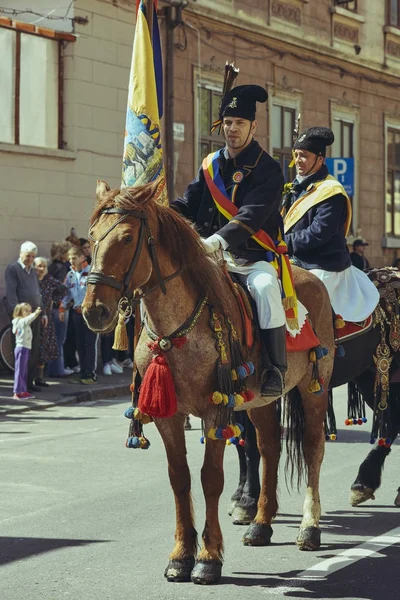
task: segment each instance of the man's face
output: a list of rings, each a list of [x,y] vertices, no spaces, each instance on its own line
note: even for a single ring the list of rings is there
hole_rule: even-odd
[[[365,246],[363,245],[357,245],[354,251],[360,255],[364,255],[365,251]]]
[[[323,163],[324,159],[322,156],[318,156],[316,154],[306,150],[296,149],[294,152],[295,157],[295,161],[296,171],[298,175],[305,176],[319,170]]]
[[[224,138],[225,138],[228,148],[233,150],[244,149],[251,141],[256,129],[257,121],[251,121],[238,117],[224,117],[222,126]]]
[[[82,255],[71,252],[68,256],[69,256],[69,260],[71,264],[76,270],[80,270],[82,269],[82,265],[85,259],[86,258]]]
[[[29,268],[32,266],[34,261],[36,257],[36,253],[32,252],[21,252],[20,254],[20,258],[24,265]]]
[[[85,255],[85,257],[91,256],[91,254],[90,243],[85,243],[82,247],[82,249]]]

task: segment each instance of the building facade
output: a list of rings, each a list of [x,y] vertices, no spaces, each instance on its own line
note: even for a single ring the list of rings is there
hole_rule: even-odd
[[[354,174],[352,239],[361,235],[369,240],[368,257],[373,266],[391,264],[400,247],[400,0],[217,0],[159,0],[158,7],[167,76],[165,88],[166,109],[163,124],[166,160],[172,197],[180,194],[195,175],[204,154],[223,145],[222,139],[208,130],[217,116],[226,59],[241,68],[237,84],[257,83],[268,88],[269,102],[258,110],[257,140],[280,162],[287,178],[293,175],[289,170],[293,129],[300,114],[300,130],[312,125],[331,126],[336,135],[331,157],[354,158]],[[135,19],[135,0],[76,0],[67,18],[57,22],[57,34],[48,20],[43,27],[29,24],[30,15],[0,13],[0,44],[3,74],[0,96],[0,284],[4,292],[4,268],[17,257],[20,243],[28,238],[38,244],[40,254],[48,255],[51,243],[66,238],[73,226],[80,237],[85,237],[95,198],[96,179],[106,179],[113,188],[120,184],[127,93]]]

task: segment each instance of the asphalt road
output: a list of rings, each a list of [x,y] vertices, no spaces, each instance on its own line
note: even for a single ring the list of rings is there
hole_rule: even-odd
[[[145,428],[152,445],[148,451],[128,450],[124,447],[128,421],[122,416],[129,399],[113,399],[19,414],[0,422],[0,523],[0,600],[7,600],[170,600],[214,598],[219,600],[272,598],[367,599],[400,598],[399,564],[400,556],[400,510],[392,506],[400,480],[398,441],[387,461],[382,486],[375,499],[356,509],[349,505],[349,490],[360,463],[370,449],[366,427],[340,431],[339,440],[327,444],[321,479],[322,519],[322,548],[314,553],[299,552],[294,542],[300,521],[304,492],[287,492],[282,472],[280,480],[280,512],[274,524],[273,544],[265,548],[245,548],[241,543],[242,528],[231,524],[227,511],[239,475],[235,448],[227,448],[225,464],[225,490],[221,499],[220,514],[225,543],[225,562],[221,584],[211,587],[169,583],[162,577],[173,543],[175,513],[172,494],[169,485],[163,446],[153,424]],[[200,420],[192,419],[194,429],[187,433],[188,455],[192,473],[194,502],[198,531],[203,530],[204,508],[200,479],[203,448],[200,444]],[[345,418],[344,398],[336,397],[338,423]]]

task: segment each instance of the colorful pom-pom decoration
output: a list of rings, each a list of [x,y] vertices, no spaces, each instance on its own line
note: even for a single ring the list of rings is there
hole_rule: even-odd
[[[217,439],[216,434],[217,429],[214,427],[209,430],[207,435],[210,439],[215,440]]]
[[[345,322],[341,316],[341,315],[336,314],[335,324],[335,328],[337,329],[341,329],[345,327]]]
[[[212,403],[216,404],[217,405],[222,403],[223,401],[223,394],[217,391],[212,394]]]
[[[345,350],[343,346],[342,345],[338,345],[336,348],[335,356],[339,358],[341,358],[345,356]]]
[[[243,379],[247,377],[247,372],[244,366],[240,365],[237,369],[237,371],[239,378]]]
[[[126,444],[125,444],[127,448],[133,448],[135,449],[140,447],[141,445],[140,440],[139,438],[135,436],[132,436],[127,439]]]
[[[203,444],[205,444],[205,438],[203,435],[200,439],[200,443]]]
[[[142,435],[139,439],[140,444],[140,448],[144,450],[147,450],[150,446],[150,441],[146,438],[143,436]]]
[[[316,379],[312,379],[308,387],[308,392],[318,395],[322,394],[324,391],[323,387],[321,384],[320,380]]]
[[[246,391],[246,395],[245,402],[249,402],[254,399],[255,395],[252,390],[250,390],[250,389]]]
[[[231,372],[231,376],[233,381],[236,381],[238,379],[238,375],[236,370],[234,369],[232,369]]]
[[[250,373],[249,372],[250,376],[254,374],[255,370],[255,368],[254,364],[250,361],[246,362],[248,363],[245,363],[249,369]]]
[[[124,413],[124,416],[129,419],[132,419],[134,414],[134,408],[132,407],[130,407],[126,409]]]
[[[245,445],[245,441],[242,439],[240,439],[238,443],[239,445],[243,447]]]
[[[312,351],[310,351],[309,355],[309,359],[311,363],[315,363],[317,359],[316,353],[313,349]]]
[[[337,434],[333,433],[329,435],[329,439],[332,441],[336,441],[337,439]]]

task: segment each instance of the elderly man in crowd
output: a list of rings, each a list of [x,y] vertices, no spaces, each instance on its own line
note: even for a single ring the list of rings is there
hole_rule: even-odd
[[[26,302],[30,304],[33,311],[42,306],[41,294],[37,274],[33,264],[38,252],[36,245],[30,241],[26,241],[21,245],[19,259],[8,266],[5,273],[6,285],[6,297],[9,314],[12,314],[15,306],[19,303]],[[36,391],[40,391],[40,387],[34,384],[34,380],[39,362],[40,336],[40,319],[37,319],[31,323],[32,334],[33,332],[32,345],[28,366],[28,388],[29,392]],[[42,313],[42,322],[45,327],[47,324],[47,315]]]

